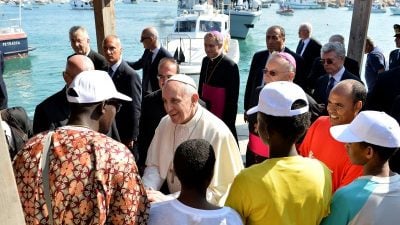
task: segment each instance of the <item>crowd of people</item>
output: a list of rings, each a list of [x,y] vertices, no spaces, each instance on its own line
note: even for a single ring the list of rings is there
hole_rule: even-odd
[[[367,55],[365,70],[365,85],[362,81],[358,62],[347,57],[343,35],[334,33],[324,45],[313,38],[311,23],[299,24],[299,42],[294,52],[285,45],[285,29],[277,24],[266,29],[266,49],[255,53],[251,62],[244,95],[244,120],[248,123],[249,137],[244,163],[239,148],[235,124],[238,107],[240,80],[238,65],[223,52],[224,36],[215,30],[204,35],[205,56],[202,62],[199,83],[179,72],[179,64],[166,49],[160,46],[158,31],[153,27],[143,28],[140,38],[145,51],[138,61],[128,61],[122,57],[122,44],[117,35],[108,35],[102,42],[103,55],[91,50],[88,31],[83,26],[73,26],[69,31],[70,44],[74,53],[67,57],[65,69],[62,74],[65,84],[63,88],[36,106],[32,124],[22,107],[7,108],[7,94],[3,81],[0,82],[1,126],[5,132],[26,224],[234,224],[325,225],[370,224],[383,225],[396,224],[396,212],[400,210],[400,152],[400,88],[398,75],[400,68],[400,49],[391,51],[388,63],[372,38],[367,37],[364,51]],[[394,24],[396,48],[400,48],[400,25]],[[1,57],[0,74],[5,69]],[[141,78],[135,70],[142,70]]]

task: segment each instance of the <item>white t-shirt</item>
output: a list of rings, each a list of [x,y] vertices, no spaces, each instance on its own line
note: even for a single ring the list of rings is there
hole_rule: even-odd
[[[214,225],[244,225],[239,215],[236,211],[229,207],[224,207],[220,209],[212,210],[206,210],[196,209],[185,205],[176,199],[157,203],[151,205],[150,214],[149,225]]]

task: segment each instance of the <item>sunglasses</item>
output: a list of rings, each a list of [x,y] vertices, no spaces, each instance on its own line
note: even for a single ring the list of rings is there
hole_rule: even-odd
[[[272,70],[264,69],[262,70],[264,75],[270,74],[271,76],[275,76],[280,73],[290,72],[288,71],[282,71],[280,72]]]
[[[320,62],[323,66],[325,63],[329,65],[332,64],[333,64],[333,60],[328,58],[329,59],[320,59]]]
[[[120,101],[114,100],[106,100],[105,103],[106,104],[114,106],[116,110],[116,112],[119,112],[122,106],[122,103],[118,102]]]
[[[174,75],[164,75],[158,74],[157,77],[158,80],[166,80],[172,77]]]

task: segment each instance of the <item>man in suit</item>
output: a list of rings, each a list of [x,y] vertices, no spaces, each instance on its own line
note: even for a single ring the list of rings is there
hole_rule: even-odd
[[[3,78],[4,68],[4,57],[2,52],[0,50],[0,109],[6,109],[7,107],[8,101],[8,97],[7,92],[6,85]]]
[[[295,59],[297,67],[296,68],[296,76],[294,82],[300,85],[300,86],[304,86],[305,82],[304,61],[303,57],[290,50],[289,48],[285,47],[285,31],[283,27],[275,25],[268,28],[266,32],[266,41],[267,49],[255,53],[252,60],[245,91],[244,100],[244,110],[247,111],[250,107],[250,103],[253,102],[252,99],[258,96],[255,92],[256,88],[264,83],[263,78],[263,70],[265,66],[270,54],[275,51],[282,52],[286,52],[293,56]]]
[[[84,27],[80,26],[74,26],[70,28],[69,33],[69,37],[71,46],[75,53],[73,55],[77,54],[84,55],[85,55],[91,59],[93,63],[96,70],[103,70],[107,71],[107,62],[104,57],[100,54],[92,50],[91,49],[89,43],[90,45],[90,39],[87,31]]]
[[[391,51],[389,58],[389,69],[392,69],[396,67],[400,66],[400,30],[400,26],[399,24],[395,24],[394,26],[395,36],[394,34],[396,46],[397,49]]]
[[[321,47],[321,63],[324,67],[326,74],[317,79],[316,86],[313,95],[314,99],[319,103],[327,105],[328,99],[329,94],[333,87],[341,81],[348,79],[353,79],[361,82],[360,78],[349,72],[348,72],[344,66],[345,52],[344,45],[338,42],[330,42]]]
[[[116,35],[108,35],[103,42],[103,50],[106,59],[110,66],[108,70],[111,77],[118,91],[132,98],[132,102],[123,102],[120,110],[115,117],[116,123],[122,144],[123,142],[134,154],[136,158],[138,154],[136,149],[134,148],[136,143],[139,132],[139,122],[141,106],[141,81],[138,75],[122,58],[122,48],[120,40]]]
[[[318,58],[315,58],[311,68],[311,70],[307,78],[307,90],[310,94],[315,88],[315,84],[319,77],[323,76],[326,72],[323,65],[321,63],[321,57],[316,57]],[[359,63],[355,60],[345,56],[344,65],[347,71],[348,71],[358,77],[360,77],[360,68]],[[343,36],[339,34],[335,34],[330,37],[328,42],[338,42],[342,44],[345,46],[344,40]]]
[[[158,39],[158,34],[157,30],[153,27],[147,27],[142,31],[140,40],[142,43],[145,50],[142,56],[138,61],[134,62],[128,62],[129,66],[136,70],[142,69],[142,95],[143,97],[148,94],[159,89],[160,89],[157,78],[158,69],[158,65],[161,59],[165,57],[173,57],[164,47],[160,47]]]
[[[300,40],[296,49],[296,53],[300,55],[304,58],[305,64],[305,73],[308,75],[310,71],[315,58],[319,57],[320,55],[321,44],[318,41],[311,37],[312,31],[312,25],[309,23],[304,23],[299,26],[299,30],[298,32]]]
[[[179,72],[179,67],[177,63],[174,58],[166,58],[161,59],[158,66],[158,73],[157,77],[159,82],[160,89],[149,94],[144,97],[142,102],[142,106],[140,118],[139,129],[138,146],[139,158],[137,164],[142,175],[143,170],[144,170],[147,153],[148,148],[153,138],[156,129],[161,119],[167,114],[165,110],[162,98],[162,88],[166,80]]]
[[[63,89],[52,95],[36,106],[34,114],[33,125],[33,135],[44,131],[53,130],[59,127],[66,125],[68,121],[70,115],[70,111],[69,104],[67,100],[66,91],[67,88],[75,77],[81,72],[90,70],[94,70],[94,66],[92,61],[87,57],[83,55],[77,54],[69,57],[67,61],[65,71],[61,74],[63,74],[63,78],[66,84]]]

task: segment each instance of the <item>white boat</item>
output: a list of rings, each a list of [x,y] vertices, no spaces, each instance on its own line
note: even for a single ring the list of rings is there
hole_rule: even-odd
[[[138,2],[138,0],[123,0],[123,3],[130,4],[137,4]]]
[[[261,0],[261,7],[264,8],[270,8],[273,1],[271,0]]]
[[[386,13],[386,11],[387,11],[385,6],[383,6],[385,5],[379,2],[373,2],[371,6],[371,13]]]
[[[400,5],[397,5],[393,7],[390,7],[390,9],[392,13],[392,15],[400,15]]]
[[[229,30],[230,32],[230,25],[229,16],[222,13],[218,10],[215,10],[212,5],[204,4],[193,5],[193,11],[190,13],[185,11],[176,18],[172,33],[168,35],[163,42],[163,46],[175,57],[180,64],[180,72],[189,75],[196,75],[200,74],[202,60],[206,55],[204,48],[204,37],[206,33],[215,30],[219,31],[225,38],[224,48],[225,54],[229,56],[234,61],[238,63],[240,57],[239,44],[237,39],[230,39]]]
[[[5,59],[18,58],[24,57],[28,56],[28,52],[35,49],[28,47],[28,40],[27,35],[22,28],[21,11],[23,3],[19,2],[19,17],[5,20],[0,20],[1,27],[0,28],[0,50],[3,54]]]
[[[259,20],[262,13],[261,6],[261,1],[257,0],[248,0],[251,2],[243,2],[243,0],[238,0],[235,4],[231,3],[231,0],[225,0],[225,4],[228,4],[229,7],[224,11],[226,14],[230,15],[231,29],[231,36],[235,38],[239,38],[244,39],[247,37],[250,28],[254,28],[255,23]]]
[[[70,5],[72,9],[77,10],[92,10],[93,8],[93,0],[70,0]]]
[[[285,3],[286,4],[292,9],[325,9],[327,6],[327,2],[323,1],[311,0],[286,0]]]
[[[281,3],[280,6],[279,10],[276,11],[277,14],[287,16],[293,16],[294,12],[294,10],[289,7],[290,6],[283,4],[285,3]]]

